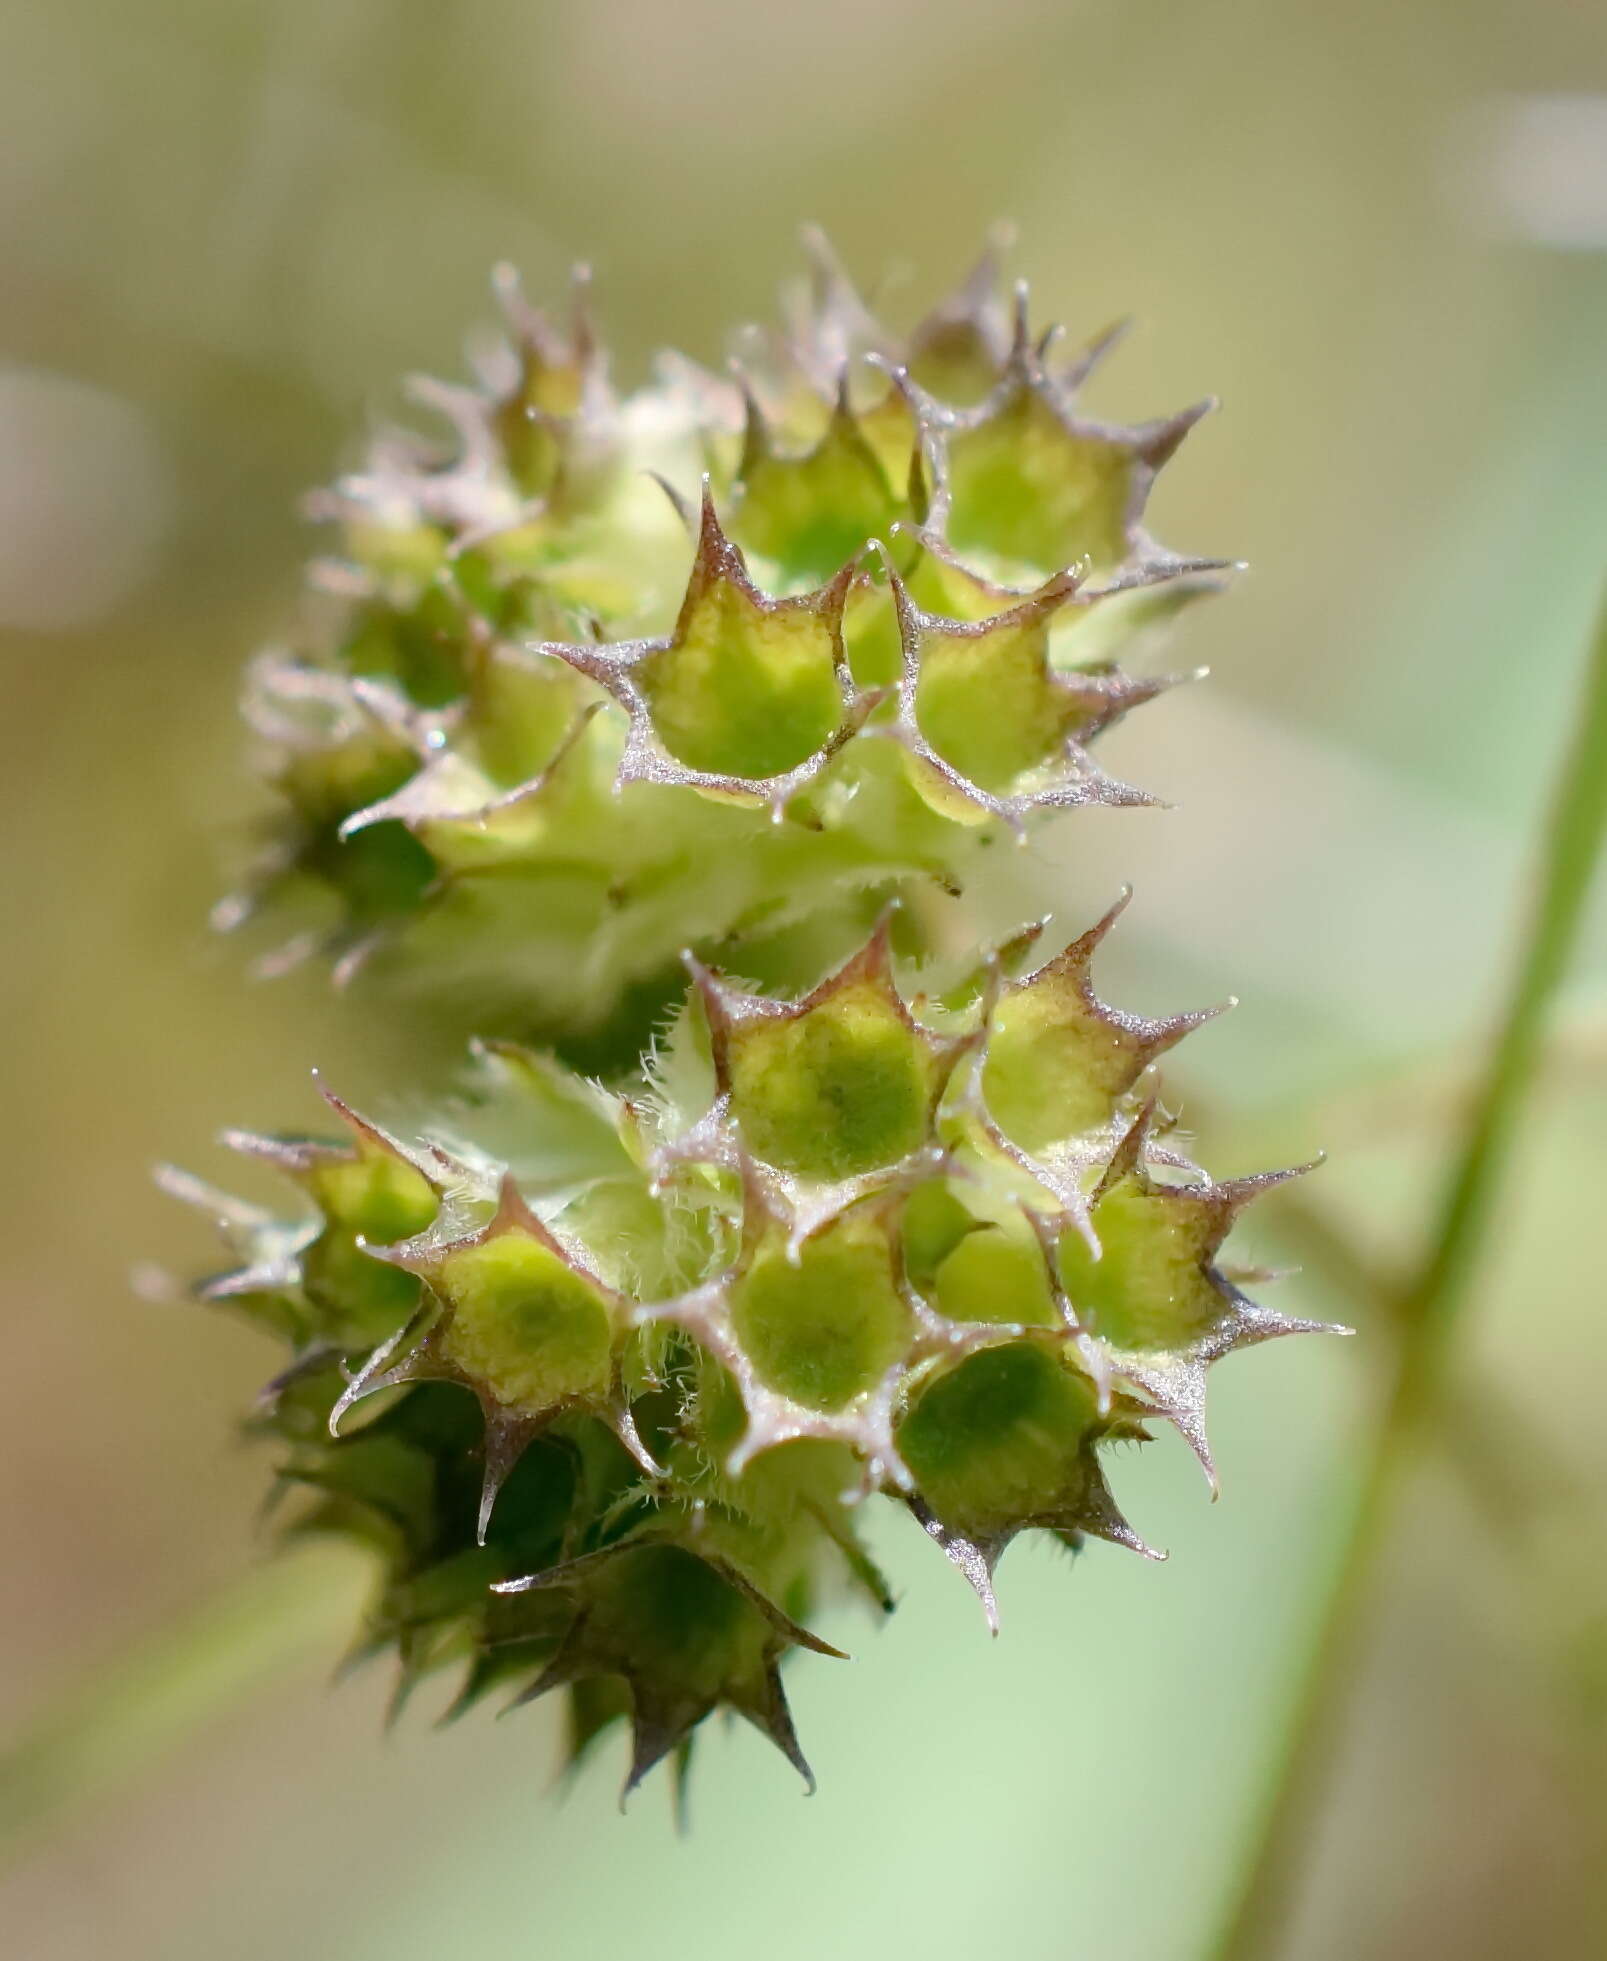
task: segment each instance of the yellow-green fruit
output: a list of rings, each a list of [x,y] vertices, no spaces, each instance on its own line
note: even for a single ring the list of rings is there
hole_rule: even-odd
[[[980,1351],[922,1388],[897,1433],[900,1447],[926,1501],[941,1520],[970,1537],[985,1539],[1029,1521],[1076,1511],[1086,1494],[1085,1452],[1096,1426],[1097,1395],[1090,1381],[1043,1346],[1013,1342]]]
[[[873,1390],[908,1347],[910,1312],[895,1283],[894,1254],[885,1222],[871,1206],[860,1205],[814,1235],[794,1254],[779,1234],[757,1247],[731,1288],[730,1313],[733,1336],[760,1381],[779,1394],[815,1410],[835,1411]]]
[[[885,991],[865,979],[794,1016],[759,1019],[733,1027],[727,1041],[732,1108],[749,1151],[780,1169],[823,1181],[847,1179],[900,1160],[926,1141],[933,1098],[940,1081],[938,1062]]]
[[[567,1265],[558,1254],[534,1239],[511,1233],[453,1253],[441,1261],[435,1286],[452,1311],[443,1350],[456,1365],[482,1382],[500,1403],[539,1412],[578,1398],[603,1399],[609,1387],[612,1334],[608,1310],[597,1288]]]

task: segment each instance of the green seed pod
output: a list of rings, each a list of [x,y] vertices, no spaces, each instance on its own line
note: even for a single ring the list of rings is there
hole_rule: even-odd
[[[421,1317],[377,1349],[334,1406],[329,1422],[333,1432],[351,1405],[377,1390],[426,1379],[457,1382],[478,1396],[485,1419],[484,1478],[479,1527],[482,1542],[499,1486],[531,1440],[561,1415],[585,1410],[606,1418],[649,1475],[660,1471],[641,1444],[624,1391],[624,1349],[633,1334],[628,1305],[555,1236],[525,1204],[511,1178],[504,1177],[494,1213],[483,1226],[460,1234],[437,1231],[377,1252],[379,1259],[425,1282],[429,1299]]]
[[[1043,924],[947,962],[926,958],[927,884],[954,898],[991,845],[1073,805],[1144,801],[1093,763],[1088,745],[1163,685],[1112,664],[1143,629],[1215,584],[1216,565],[1169,555],[1142,528],[1148,490],[1198,413],[1126,430],[1084,418],[1076,395],[1110,336],[1067,363],[1000,300],[991,260],[901,342],[879,325],[817,240],[815,289],[777,337],[750,336],[731,385],[668,358],[647,390],[616,398],[583,305],[560,333],[501,282],[513,337],[471,390],[422,392],[456,430],[444,451],[389,437],[322,505],[343,535],[319,631],[255,668],[248,708],[273,747],[283,807],[275,880],[324,890],[343,967],[386,935],[382,972],[501,980],[526,1027],[635,1055],[632,989],[683,995],[660,1032],[604,1085],[532,1047],[484,1042],[460,1103],[408,1144],[329,1097],[345,1142],[229,1136],[298,1187],[304,1213],[285,1220],[170,1171],[163,1182],[214,1219],[235,1263],[196,1291],[245,1311],[289,1350],[255,1418],[305,1502],[289,1529],[338,1533],[375,1555],[376,1598],[358,1651],[399,1657],[400,1697],[438,1668],[460,1671],[454,1714],[498,1690],[567,1696],[573,1758],[618,1720],[634,1733],[627,1790],[721,1706],[754,1722],[808,1779],[779,1676],[794,1649],[833,1653],[807,1623],[844,1589],[886,1613],[893,1596],[860,1542],[862,1508],[891,1499],[972,1583],[995,1626],[994,1568],[1015,1537],[1101,1538],[1153,1558],[1108,1489],[1104,1451],[1175,1426],[1214,1478],[1203,1418],[1208,1366],[1233,1348],[1315,1327],[1248,1301],[1220,1251],[1245,1205],[1288,1172],[1218,1183],[1180,1151],[1156,1063],[1214,1011],[1147,1019],[1101,1001],[1092,964],[1125,903],[1034,967]]]

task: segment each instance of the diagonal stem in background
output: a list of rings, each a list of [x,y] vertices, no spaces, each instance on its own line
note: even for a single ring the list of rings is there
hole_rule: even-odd
[[[324,1653],[352,1619],[353,1589],[368,1578],[347,1559],[305,1549],[252,1569],[208,1598],[196,1611],[92,1674],[0,1754],[0,1856],[55,1821],[64,1811],[115,1787],[282,1671],[293,1659]]]
[[[1544,842],[1541,888],[1512,994],[1450,1181],[1439,1222],[1420,1271],[1398,1295],[1394,1372],[1325,1595],[1321,1618],[1270,1772],[1250,1857],[1209,1953],[1213,1961],[1265,1961],[1279,1953],[1345,1695],[1352,1679],[1371,1601],[1378,1549],[1424,1417],[1438,1397],[1451,1332],[1466,1300],[1492,1203],[1539,1058],[1546,1017],[1574,945],[1607,828],[1607,605],[1598,616],[1574,738]]]

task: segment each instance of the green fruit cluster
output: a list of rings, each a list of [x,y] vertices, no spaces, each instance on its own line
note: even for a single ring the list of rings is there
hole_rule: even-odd
[[[510,276],[499,282],[511,332],[473,388],[418,387],[453,432],[444,446],[393,435],[314,505],[338,530],[336,553],[315,563],[301,633],[254,664],[245,702],[280,803],[267,848],[247,888],[220,909],[225,924],[266,912],[270,964],[324,946],[346,976],[373,959],[417,986],[438,975],[556,1036],[607,1021],[628,989],[662,987],[687,945],[763,963],[768,942],[794,932],[772,970],[785,981],[801,923],[826,943],[868,923],[877,895],[916,881],[961,888],[993,842],[1067,806],[1148,801],[1098,768],[1088,749],[1106,727],[1166,686],[1115,664],[1148,628],[1219,583],[1222,564],[1167,552],[1143,528],[1155,474],[1208,405],[1129,429],[1087,419],[1077,407],[1080,387],[1111,335],[1068,360],[997,298],[992,261],[902,342],[881,329],[828,258],[790,333],[752,344],[732,380],[665,357],[651,386],[618,398],[580,296],[567,334],[527,308]]]
[[[446,452],[391,438],[329,497],[344,556],[316,576],[337,598],[316,640],[258,663],[249,697],[282,800],[274,885],[324,889],[339,960],[385,937],[382,964],[427,974],[438,957],[528,991],[526,1025],[546,1037],[622,1020],[631,989],[679,972],[679,1004],[639,1062],[606,1084],[580,1078],[540,1047],[481,1043],[467,1094],[424,1138],[398,1139],[330,1096],[339,1141],[231,1136],[300,1187],[302,1213],[286,1220],[169,1172],[168,1185],[216,1218],[233,1260],[197,1291],[249,1313],[288,1347],[256,1421],[280,1443],[280,1478],[309,1494],[295,1529],[337,1531],[374,1547],[381,1579],[365,1643],[400,1655],[404,1689],[438,1667],[459,1668],[458,1709],[495,1689],[567,1693],[575,1754],[618,1717],[632,1725],[631,1786],[721,1705],[746,1715],[805,1773],[778,1672],[791,1649],[834,1653],[806,1624],[834,1586],[892,1605],[858,1528],[867,1501],[891,1497],[965,1574],[994,1619],[993,1568],[1021,1532],[1145,1548],[1109,1492],[1101,1452],[1172,1423],[1211,1471],[1204,1419],[1206,1369],[1229,1350],[1309,1327],[1250,1302],[1220,1251],[1242,1207],[1282,1174],[1218,1183],[1180,1151],[1155,1064],[1204,1014],[1150,1020],[1104,1004],[1091,965],[1120,908],[1056,953],[1038,925],[960,959],[934,957],[898,894],[962,888],[988,844],[1069,805],[1139,800],[1091,761],[1088,744],[1161,684],[1124,673],[1114,656],[1221,569],[1159,549],[1141,525],[1150,482],[1195,416],[1123,430],[1083,418],[1074,398],[1102,343],[1069,362],[997,298],[991,262],[901,343],[885,333],[828,258],[809,301],[726,382],[666,360],[653,387],[619,401],[583,312],[564,336],[503,286],[514,336],[474,390],[431,392],[457,429]]]

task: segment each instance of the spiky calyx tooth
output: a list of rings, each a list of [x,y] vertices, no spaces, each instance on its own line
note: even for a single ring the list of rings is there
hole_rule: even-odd
[[[987,1117],[998,1133],[1025,1152],[1042,1153],[1091,1136],[1108,1145],[1110,1125],[1126,1098],[1160,1056],[1223,1009],[1190,1012],[1164,1018],[1145,1017],[1111,1007],[1098,997],[1091,978],[1094,955],[1131,900],[1128,890],[1095,925],[1025,977],[1001,978],[987,1013],[987,1039],[978,1085]]]
[[[895,1168],[932,1142],[934,1112],[965,1042],[921,1026],[911,1014],[893,974],[891,914],[886,912],[862,949],[795,1004],[746,994],[696,966],[694,972],[708,1022],[716,1084],[743,1150],[767,1171],[810,1187],[835,1186]]]
[[[959,287],[937,304],[913,330],[899,358],[914,381],[935,399],[963,408],[971,406],[991,392],[1006,369],[1014,339],[1014,320],[1004,287],[1002,260],[1010,241],[1005,228],[996,228]]]
[[[895,384],[910,404],[929,456],[932,505],[924,524],[956,558],[1001,585],[1020,587],[1079,563],[1104,576],[1169,557],[1143,530],[1142,519],[1157,473],[1214,402],[1203,402],[1172,416],[1128,428],[1082,416],[1077,398],[1084,381],[1120,334],[1108,329],[1062,369],[1050,361],[1058,330],[1034,336],[1029,325],[1027,288],[1016,287],[1013,334],[995,382],[974,405],[960,408],[933,396],[907,365],[887,364]]]
[[[304,1300],[315,1340],[344,1351],[390,1337],[417,1305],[418,1283],[402,1272],[388,1272],[365,1255],[365,1241],[384,1242],[424,1232],[439,1216],[444,1183],[455,1169],[443,1155],[432,1151],[414,1154],[325,1089],[323,1098],[348,1131],[350,1144],[232,1131],[223,1140],[240,1153],[268,1162],[299,1184],[316,1209],[320,1222],[293,1242],[280,1235],[277,1282]],[[258,1276],[269,1278],[260,1261],[249,1260],[243,1269],[212,1284],[212,1295],[254,1291]]]
[[[300,1290],[300,1256],[319,1229],[315,1221],[281,1220],[267,1208],[253,1205],[219,1189],[179,1167],[163,1164],[156,1168],[155,1177],[160,1190],[207,1216],[230,1257],[230,1267],[195,1283],[192,1291],[199,1300],[235,1305],[267,1332],[286,1342],[294,1355],[317,1347],[316,1315]]]
[[[401,791],[416,772],[423,736],[421,724],[412,720],[406,698],[348,675],[324,671],[290,655],[269,652],[252,664],[244,699],[245,715],[268,752],[267,771],[286,806],[281,831],[258,857],[246,890],[221,906],[213,916],[227,931],[251,918],[270,893],[284,894],[306,885],[339,904],[341,918],[327,941],[330,951],[342,951],[379,927],[418,914],[436,878],[436,867],[426,847],[397,822],[356,841],[348,833],[350,814]]]
[[[637,781],[690,787],[710,795],[767,804],[776,817],[823,768],[853,730],[857,702],[844,651],[841,625],[847,573],[805,598],[772,600],[755,586],[720,525],[712,500],[705,489],[697,548],[687,592],[673,631],[662,638],[594,647],[553,644],[542,650],[608,689],[629,717],[629,733],[616,778],[618,786]]]
[[[650,1476],[662,1475],[638,1436],[625,1391],[625,1348],[633,1331],[628,1305],[557,1238],[525,1204],[512,1179],[504,1177],[491,1220],[470,1233],[447,1237],[434,1232],[403,1244],[364,1250],[424,1282],[431,1299],[416,1323],[377,1350],[340,1398],[330,1416],[333,1432],[349,1407],[377,1390],[429,1379],[458,1383],[477,1395],[485,1419],[484,1482],[479,1528],[482,1540],[499,1490],[528,1444],[558,1418],[578,1411],[604,1417]]]
[[[707,952],[802,912],[852,915],[860,892],[921,876],[955,888],[989,837],[1075,803],[1132,801],[1084,753],[1101,726],[1154,691],[1109,666],[1126,633],[1212,585],[1204,563],[1166,555],[1140,529],[1143,494],[1180,424],[1117,432],[1077,422],[1067,405],[1073,381],[999,302],[992,258],[902,343],[880,326],[817,242],[815,292],[746,396],[674,376],[619,400],[583,304],[566,332],[527,307],[507,273],[498,276],[511,334],[471,388],[414,390],[453,432],[445,449],[393,436],[316,508],[341,523],[345,557],[314,568],[323,619],[258,675],[252,719],[267,741],[286,819],[255,883],[302,925],[274,965],[320,943],[304,909],[319,892],[340,916],[324,940],[344,977],[385,948],[484,996],[515,966],[506,943],[527,906],[548,921],[539,1032],[555,1034],[608,1015],[626,988],[657,983],[689,939]],[[1093,456],[1127,487],[1112,576],[1088,582],[1074,512],[1091,497],[1113,538],[1115,490],[1086,491]],[[1057,559],[1017,590],[1007,532],[1039,506],[1055,509]],[[702,471],[711,471],[688,574],[684,519]],[[1000,549],[966,556],[967,526]],[[888,762],[885,737],[903,749],[908,781]],[[868,552],[879,542],[907,591]],[[733,398],[747,434],[730,448]],[[242,899],[218,914],[235,923],[253,909]]]
[[[582,266],[575,269],[571,326],[566,334],[526,300],[516,269],[504,263],[496,268],[493,283],[510,328],[511,344],[490,354],[482,373],[498,446],[511,476],[524,496],[561,504],[584,499],[587,473],[607,457],[608,439],[618,410],[607,379],[607,359],[597,340],[590,315],[590,272]]]
[[[757,402],[749,396],[744,446],[733,488],[733,532],[739,543],[763,562],[782,591],[808,590],[833,577],[909,511],[904,494],[916,454],[909,448],[901,481],[891,478],[849,404],[845,376],[832,415],[818,442],[799,455],[781,452]]]
[[[943,619],[920,610],[897,575],[890,575],[901,645],[896,720],[883,729],[905,748],[916,788],[933,810],[961,824],[981,825],[994,819],[1022,838],[1031,819],[1049,810],[1092,804],[1131,805],[1155,801],[1144,792],[1110,778],[1093,763],[1084,746],[1131,707],[1154,697],[1167,683],[1138,681],[1115,671],[1058,672],[1050,665],[1048,623],[1077,590],[1076,576],[1064,573],[1011,609],[976,622]]]
[[[1194,1450],[1215,1490],[1216,1474],[1205,1427],[1206,1374],[1210,1365],[1232,1351],[1284,1335],[1309,1332],[1348,1333],[1336,1326],[1280,1315],[1249,1301],[1216,1263],[1216,1256],[1244,1208],[1264,1191],[1310,1170],[1308,1166],[1217,1183],[1199,1173],[1186,1182],[1165,1182],[1152,1175],[1149,1137],[1155,1114],[1148,1105],[1138,1113],[1104,1169],[1088,1207],[1086,1232],[1063,1232],[1056,1245],[1059,1277],[1083,1327],[1095,1340],[1113,1380],[1127,1384],[1173,1422]]]
[[[992,399],[946,425],[930,525],[959,559],[991,571],[1001,584],[1017,585],[1081,562],[1107,578],[1143,554],[1139,520],[1158,470],[1210,405],[1203,405],[1175,418],[1130,430],[1079,419],[1048,371],[1024,359]]]

